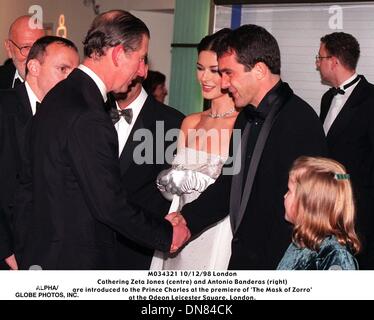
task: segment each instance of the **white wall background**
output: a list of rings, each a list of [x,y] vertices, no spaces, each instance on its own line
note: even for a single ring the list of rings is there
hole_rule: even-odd
[[[159,12],[137,11],[132,11],[133,14],[143,20],[147,25],[151,33],[151,37],[149,49],[149,63],[150,69],[158,71],[166,75],[166,87],[169,88],[170,73],[171,67],[171,46],[173,35],[173,30],[174,14]],[[167,95],[165,103],[169,102]]]
[[[321,97],[328,87],[321,84],[319,74],[315,66],[315,56],[319,51],[320,39],[323,35],[338,31],[342,31],[353,34],[360,43],[361,55],[358,66],[358,73],[364,74],[369,81],[374,82],[374,2],[361,3],[357,2],[336,5],[332,4],[276,5],[244,5],[242,13],[242,24],[248,23],[261,25],[273,34],[278,41],[281,50],[282,68],[282,78],[293,88],[294,92],[305,100],[319,113]],[[231,7],[216,6],[215,30],[230,26]]]

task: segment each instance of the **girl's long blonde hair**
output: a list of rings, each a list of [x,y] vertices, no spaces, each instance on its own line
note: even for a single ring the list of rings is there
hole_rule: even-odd
[[[313,250],[318,250],[325,237],[329,235],[334,235],[340,244],[348,246],[354,254],[359,252],[361,245],[354,228],[355,216],[355,208],[351,182],[343,165],[331,159],[319,157],[307,157],[303,156],[298,158],[294,163],[291,169],[289,176],[296,186],[295,193],[295,207],[296,213],[293,236],[293,241],[302,247],[307,247]]]

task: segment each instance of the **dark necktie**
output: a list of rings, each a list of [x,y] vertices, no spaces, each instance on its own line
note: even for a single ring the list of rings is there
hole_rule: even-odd
[[[343,89],[339,88],[334,88],[336,87],[331,88],[331,91],[333,95],[334,96],[338,94],[342,94],[343,95],[345,94],[345,90],[352,86],[353,85],[360,80],[360,76],[357,76],[356,78],[347,84],[343,86]]]
[[[41,103],[40,102],[36,102],[36,110],[40,107]]]
[[[130,107],[130,109],[126,108],[122,110],[120,110],[112,108],[110,111],[110,115],[114,125],[116,123],[120,120],[120,117],[124,117],[127,123],[130,124],[131,124],[133,115],[133,111]]]
[[[345,93],[346,92],[342,89],[340,88],[336,88],[334,87],[330,89],[333,96],[335,96],[339,94],[340,94],[344,95]]]
[[[23,83],[19,78],[17,78],[14,80],[14,84],[13,88],[15,88]]]

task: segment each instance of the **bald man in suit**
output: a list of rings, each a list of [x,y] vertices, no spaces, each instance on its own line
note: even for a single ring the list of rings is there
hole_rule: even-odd
[[[11,25],[8,33],[8,37],[4,42],[5,47],[8,57],[10,60],[2,66],[0,66],[0,89],[5,89],[14,88],[15,86],[24,82],[26,69],[26,59],[31,48],[35,41],[44,36],[46,31],[42,28],[32,28],[30,22],[33,17],[26,15],[17,18]]]

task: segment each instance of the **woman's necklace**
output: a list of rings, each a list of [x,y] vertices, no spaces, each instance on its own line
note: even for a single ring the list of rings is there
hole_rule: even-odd
[[[225,112],[221,113],[212,113],[211,110],[208,114],[208,117],[213,118],[223,118],[230,115],[235,112],[235,107],[233,107],[233,108]]]

